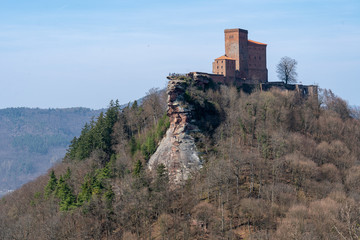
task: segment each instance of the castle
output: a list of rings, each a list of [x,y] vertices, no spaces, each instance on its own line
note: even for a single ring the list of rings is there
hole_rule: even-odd
[[[268,82],[268,72],[266,66],[266,44],[248,40],[248,31],[241,29],[227,29],[225,32],[225,55],[215,59],[213,63],[213,73],[195,72],[191,72],[187,74],[171,74],[167,77],[169,80],[167,88],[168,100],[168,105],[167,112],[170,124],[165,136],[161,141],[156,151],[151,157],[148,162],[148,169],[155,170],[160,163],[165,166],[169,174],[169,180],[176,184],[180,184],[190,177],[192,173],[202,168],[203,164],[202,160],[199,156],[194,137],[189,133],[201,131],[195,123],[194,113],[196,109],[189,100],[188,87],[192,86],[199,89],[214,88],[223,85],[233,85],[245,93],[249,93],[260,91],[278,90],[286,94],[292,91],[305,99],[309,96],[317,96],[317,86],[309,86],[298,84],[286,84],[283,82]]]
[[[237,80],[255,83],[264,83],[268,81],[268,73],[266,65],[266,50],[267,44],[262,43],[250,40],[248,40],[248,31],[241,29],[227,29],[224,31],[225,35],[225,55],[215,59],[213,63],[213,74],[221,75],[225,77],[224,82],[232,82]]]
[[[212,73],[196,72],[191,72],[186,75],[191,78],[197,80],[198,84],[203,85],[207,85],[210,78],[214,83],[221,84],[232,84],[248,92],[252,92],[254,90],[267,91],[271,89],[277,89],[287,91],[295,91],[299,93],[303,96],[313,96],[317,95],[318,87],[314,85],[290,84],[286,84],[283,82],[268,82],[268,74],[266,58],[266,52],[267,44],[251,40],[248,39],[248,31],[243,29],[235,28],[237,29],[225,29],[225,55],[216,58],[212,64]],[[177,76],[170,76],[167,78],[172,79]]]

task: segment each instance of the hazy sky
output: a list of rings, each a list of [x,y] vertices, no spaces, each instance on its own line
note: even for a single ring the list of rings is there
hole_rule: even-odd
[[[118,99],[122,104],[141,97],[152,87],[165,87],[168,72],[186,73],[192,71],[201,71],[210,72],[213,59],[224,54],[224,28],[242,28],[249,30],[249,39],[267,43],[267,57],[269,76],[269,81],[278,81],[275,68],[281,57],[288,56],[297,59],[299,79],[303,84],[318,84],[322,88],[330,89],[353,105],[360,105],[360,0],[184,0],[151,1],[139,0],[126,1],[116,0],[15,0],[2,0],[0,10],[0,108],[13,107],[37,107],[44,108],[85,106],[96,109],[106,107],[111,99]]]

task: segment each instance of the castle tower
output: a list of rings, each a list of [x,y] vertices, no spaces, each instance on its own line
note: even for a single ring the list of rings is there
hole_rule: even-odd
[[[235,81],[240,81],[246,83],[264,83],[268,81],[268,73],[266,64],[266,50],[267,44],[262,43],[251,40],[248,39],[248,32],[247,30],[237,28],[237,29],[224,29],[225,37],[225,55],[218,58],[213,62],[213,73],[224,76],[226,81],[231,81],[231,79],[235,79]]]
[[[238,29],[226,29],[224,30],[225,36],[225,55],[228,57],[235,59],[236,63],[236,77],[239,78],[248,78],[248,58],[249,60],[248,51],[248,32],[247,30],[236,28]]]

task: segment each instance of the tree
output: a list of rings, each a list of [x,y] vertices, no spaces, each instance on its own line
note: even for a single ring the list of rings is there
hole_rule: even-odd
[[[278,78],[286,84],[291,83],[296,83],[297,81],[297,74],[296,70],[297,62],[296,60],[286,56],[284,57],[282,57],[277,67]]]
[[[133,173],[135,177],[136,175],[136,177],[140,176],[141,171],[143,170],[143,166],[141,160],[137,160],[136,164],[135,165]]]
[[[57,180],[56,176],[54,172],[54,170],[52,170],[50,174],[50,178],[47,185],[46,184],[45,191],[45,196],[48,197],[55,191],[57,184]]]
[[[60,176],[60,177],[58,181],[57,186],[55,190],[55,194],[60,200],[60,209],[61,211],[65,211],[73,209],[76,207],[76,198],[71,188],[68,183],[64,180],[63,176]]]
[[[73,160],[77,159],[79,160],[83,160],[89,157],[94,150],[102,150],[107,154],[108,158],[105,159],[108,161],[110,156],[114,153],[112,146],[113,142],[112,141],[113,127],[118,120],[120,111],[120,106],[118,100],[115,101],[111,100],[108,108],[105,114],[102,111],[99,115],[96,121],[92,120],[89,125],[87,122],[81,132],[81,134],[77,139],[76,137],[72,140],[67,153],[67,157]]]

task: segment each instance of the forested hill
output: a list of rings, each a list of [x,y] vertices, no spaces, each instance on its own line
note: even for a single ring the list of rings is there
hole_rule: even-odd
[[[57,161],[63,158],[67,148],[72,138],[79,135],[84,124],[90,121],[92,117],[96,117],[101,112],[98,110],[93,110],[86,108],[49,109],[29,108],[8,108],[0,110],[0,196],[9,190],[17,188],[23,184],[45,172]]]
[[[344,102],[329,91],[320,92],[319,96],[304,98],[293,92],[270,91],[247,94],[232,86],[208,85],[201,87],[184,77],[182,86],[184,103],[192,112],[187,115],[199,129],[191,133],[202,161],[202,169],[192,172],[190,178],[178,185],[171,185],[168,169],[161,163],[149,171],[148,163],[165,133],[181,120],[170,122],[166,112],[166,96],[158,92],[150,92],[141,104],[135,103],[120,110],[118,105],[114,103],[94,121],[84,127],[80,136],[73,140],[63,161],[46,174],[27,184],[0,200],[0,239],[232,239],[271,239],[278,240],[301,239],[358,239],[360,235],[360,122],[355,116],[360,116]],[[178,139],[172,139],[176,145]],[[170,93],[169,100],[174,100]]]

